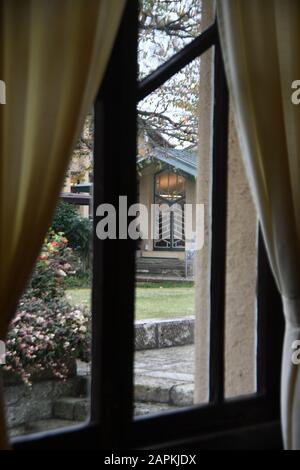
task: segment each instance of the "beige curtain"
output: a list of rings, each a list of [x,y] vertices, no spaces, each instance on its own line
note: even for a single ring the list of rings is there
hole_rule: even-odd
[[[72,149],[79,135],[85,117],[93,102],[106,66],[126,0],[2,0],[0,4],[0,79],[6,82],[6,105],[0,105],[0,339],[5,340],[9,323],[14,314],[19,297],[26,284],[39,250],[56,204]],[[2,412],[0,412],[0,449],[7,446],[5,426]]]
[[[293,105],[291,99],[291,83],[300,78],[300,0],[218,0],[218,17],[223,51],[231,95],[233,100],[244,158],[251,186],[262,226],[270,261],[283,299],[286,322],[286,327],[282,374],[282,424],[286,449],[300,449],[300,368],[292,362],[294,340],[300,340],[300,106]]]

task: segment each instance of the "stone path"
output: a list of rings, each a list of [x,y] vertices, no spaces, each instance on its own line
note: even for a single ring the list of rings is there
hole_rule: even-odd
[[[160,404],[158,412],[162,409],[164,404],[167,406],[187,406],[193,404],[194,381],[194,345],[176,347],[135,352],[135,401],[138,403],[153,403]],[[139,408],[137,405],[137,412]]]
[[[194,345],[183,346],[143,351],[137,351],[135,357],[135,416],[153,414],[183,406],[193,405],[194,377]],[[73,395],[59,398],[54,404],[52,418],[28,423],[24,426],[15,427],[11,431],[11,436],[15,436],[73,425],[88,419],[90,403],[87,397]],[[78,363],[78,372],[83,382],[88,383],[90,372],[89,364]]]

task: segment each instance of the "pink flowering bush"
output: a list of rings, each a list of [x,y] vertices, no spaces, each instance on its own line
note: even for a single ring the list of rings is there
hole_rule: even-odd
[[[76,259],[72,249],[68,247],[68,241],[61,233],[57,234],[50,232],[43,245],[40,255],[37,260],[34,272],[28,287],[31,291],[31,295],[35,297],[42,298],[47,302],[64,296],[64,278],[73,273]]]
[[[89,360],[91,334],[90,327],[90,315],[87,310],[72,307],[67,301],[64,295],[64,285],[63,280],[72,270],[72,251],[68,246],[67,240],[60,234],[51,233],[45,241],[28,288],[21,299],[17,313],[11,325],[6,344],[6,363],[4,370],[12,372],[21,377],[24,382],[30,385],[32,374],[41,371],[49,371],[56,377],[62,379],[68,377],[70,365],[77,359],[85,361]]]

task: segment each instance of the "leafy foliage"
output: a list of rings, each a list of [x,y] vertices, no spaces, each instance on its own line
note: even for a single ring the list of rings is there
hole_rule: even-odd
[[[90,316],[87,310],[80,308],[73,307],[66,301],[63,280],[72,270],[73,250],[68,247],[67,239],[60,234],[50,232],[44,244],[28,287],[21,299],[16,316],[11,324],[6,344],[6,364],[3,369],[20,375],[25,383],[30,384],[31,374],[38,371],[50,370],[57,377],[62,379],[67,376],[70,363],[76,359],[87,361],[89,357],[90,345]]]
[[[36,298],[43,298],[44,302],[49,302],[54,298],[58,299],[64,296],[63,280],[72,269],[72,264],[74,260],[73,250],[68,245],[68,241],[61,233],[57,234],[51,231],[50,231],[45,241],[40,254],[36,263],[34,271],[28,287],[29,290],[25,296],[29,294]]]
[[[68,240],[69,246],[81,256],[82,264],[82,268],[85,273],[89,269],[90,248],[90,243],[92,227],[92,224],[90,220],[79,215],[75,207],[70,204],[60,201],[58,205],[52,222],[51,229],[52,230],[57,233],[63,233]]]
[[[200,65],[200,60],[196,59],[138,105],[139,117],[138,122],[140,135],[148,138],[152,131],[156,131],[155,145],[172,146],[183,148],[194,146],[197,141],[198,119],[197,113],[198,99],[198,88]],[[140,0],[139,31],[139,78],[143,79],[150,73],[189,43],[200,33],[201,17],[201,0]],[[85,181],[88,172],[92,172],[92,157],[94,128],[92,111],[86,118],[83,130],[72,157],[72,162],[68,172],[72,184]],[[60,225],[59,230],[65,233],[73,247],[72,237]],[[157,142],[157,136],[161,136],[161,142]],[[139,148],[139,153],[142,154],[143,149]]]
[[[141,0],[139,50],[139,66],[140,78],[143,78],[190,42],[200,33],[201,11],[201,0]],[[139,104],[139,115],[145,129],[154,129],[161,133],[166,140],[173,145],[183,147],[195,144],[197,137],[197,117],[198,87],[200,64],[198,58]]]
[[[85,120],[84,127],[73,153],[72,158],[72,170],[70,169],[69,173],[71,181],[71,184],[75,184],[86,181],[86,174],[92,172],[93,141],[94,129],[93,112],[90,112],[87,116]]]
[[[20,303],[18,312],[11,325],[6,344],[7,351],[6,356],[6,363],[4,370],[11,371],[19,375],[25,383],[30,384],[31,374],[39,371],[50,370],[58,378],[63,379],[68,375],[70,363],[76,359],[89,361],[90,343],[90,318],[87,310],[72,308],[63,300],[53,299],[50,303],[35,297],[25,296]]]

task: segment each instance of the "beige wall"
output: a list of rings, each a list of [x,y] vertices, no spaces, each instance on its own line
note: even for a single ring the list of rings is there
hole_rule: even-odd
[[[196,181],[191,179],[187,179],[186,182],[186,203],[189,204],[195,204],[196,202]],[[193,212],[192,229],[194,233],[196,230],[196,215],[195,208],[193,208]],[[192,245],[192,241],[186,241],[186,248],[188,251]]]
[[[237,138],[232,113],[230,119],[228,180],[227,251],[226,314],[226,344],[225,351],[226,379],[225,387],[226,397],[250,393],[255,390],[255,350],[256,302],[255,298],[256,272],[256,237],[257,225],[256,216],[245,175],[240,149]],[[195,402],[204,402],[208,400],[209,330],[210,292],[210,266],[211,182],[213,86],[213,52],[208,52],[201,59],[200,79],[199,128],[199,154],[197,186],[197,202],[205,204],[205,247],[197,256],[196,281],[196,319],[195,338],[196,358],[195,381]],[[212,0],[202,0],[202,29],[206,28],[214,20],[214,9]]]
[[[257,223],[255,211],[244,169],[232,111],[230,115],[229,148],[228,201],[228,209],[226,283],[226,319],[225,366],[226,371],[225,392],[227,397],[254,392],[256,385],[255,375],[256,319],[256,286],[257,258],[256,254],[257,246]]]
[[[211,202],[210,198],[211,192],[211,161],[212,149],[211,144],[212,140],[213,98],[213,90],[212,86],[213,78],[213,54],[211,50],[201,56],[200,67],[199,98],[199,132],[198,155],[198,170],[196,196],[197,202],[205,204],[205,211],[204,224],[205,230],[204,237],[205,243],[203,249],[197,253],[196,262],[196,268],[195,285],[196,289],[195,304],[195,394],[194,398],[196,403],[206,402],[208,398],[209,337],[210,286],[209,274],[210,270],[210,212]],[[210,0],[202,0],[202,12],[201,31],[205,30],[214,20],[215,15],[214,10],[214,3]]]
[[[139,203],[144,205],[149,208],[148,213],[148,221],[149,233],[151,226],[151,213],[150,209],[152,205],[154,200],[154,188],[153,175],[156,171],[155,165],[150,165],[142,171],[142,175],[139,179]],[[152,252],[153,248],[153,242],[151,238],[151,234],[150,232],[148,240],[143,240],[142,245],[142,250],[148,252]]]

